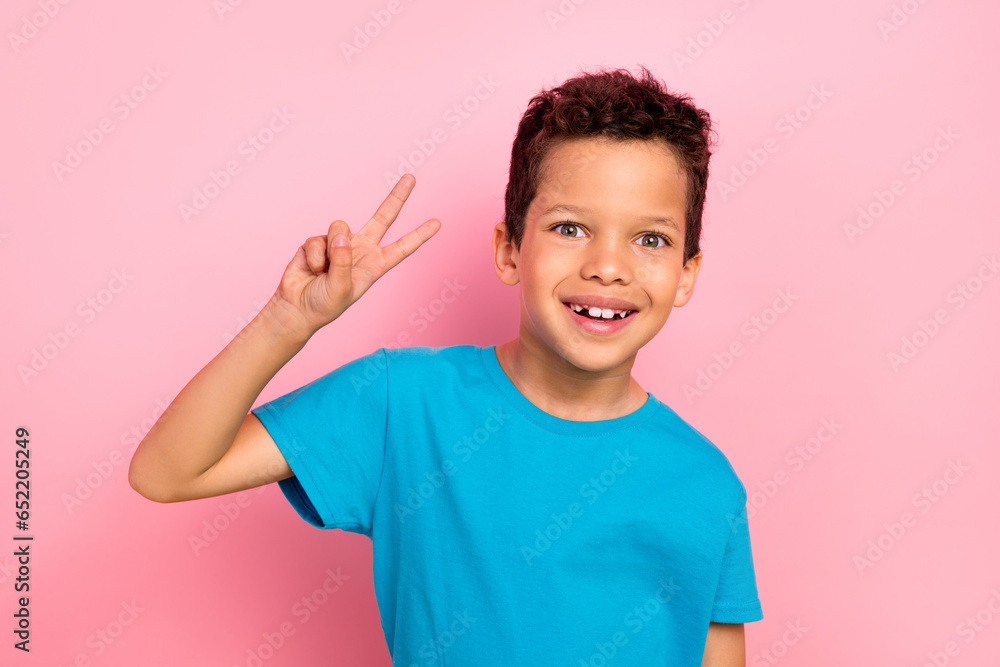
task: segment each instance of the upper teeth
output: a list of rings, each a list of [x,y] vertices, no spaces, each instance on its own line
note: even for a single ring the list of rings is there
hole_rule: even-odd
[[[623,317],[628,314],[631,310],[620,310],[604,309],[594,306],[588,306],[580,304],[573,304],[569,304],[574,311],[579,312],[587,309],[589,315],[593,317],[600,317],[605,319],[609,319],[617,314]]]

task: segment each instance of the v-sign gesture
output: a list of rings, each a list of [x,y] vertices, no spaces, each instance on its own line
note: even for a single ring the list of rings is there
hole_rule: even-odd
[[[367,291],[375,281],[411,254],[440,229],[440,221],[435,218],[426,221],[394,242],[384,247],[378,245],[400,211],[417,180],[409,173],[403,175],[369,221],[355,234],[351,234],[348,224],[342,220],[334,220],[325,236],[315,236],[307,239],[287,266],[275,294],[276,315],[290,332],[299,332],[308,336],[338,317]]]

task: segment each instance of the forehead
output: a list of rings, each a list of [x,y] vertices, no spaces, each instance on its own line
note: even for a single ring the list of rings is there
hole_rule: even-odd
[[[530,207],[537,216],[559,204],[587,202],[590,207],[627,209],[627,208],[685,209],[687,178],[673,150],[663,140],[619,140],[600,137],[561,139],[547,150],[542,162],[535,197]]]

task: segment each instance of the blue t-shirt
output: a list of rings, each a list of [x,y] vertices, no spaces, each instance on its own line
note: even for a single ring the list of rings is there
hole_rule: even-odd
[[[295,475],[278,484],[298,513],[310,524],[365,534],[373,541],[373,580],[382,625],[394,666],[493,666],[700,665],[709,622],[742,623],[761,619],[745,509],[746,491],[723,453],[651,393],[641,408],[620,418],[585,422],[560,419],[536,407],[516,388],[498,362],[494,346],[459,345],[443,347],[380,348],[253,410],[281,450]]]

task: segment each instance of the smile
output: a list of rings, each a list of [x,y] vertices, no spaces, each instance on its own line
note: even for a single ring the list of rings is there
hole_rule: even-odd
[[[566,303],[566,305],[576,313],[582,316],[599,321],[603,321],[622,320],[634,313],[634,310],[624,310],[604,309],[594,306],[587,306],[586,304]]]
[[[604,335],[613,334],[628,326],[636,318],[632,317],[636,311],[618,311],[593,308],[585,309],[583,304],[564,303],[564,307],[575,324],[584,331],[591,334]],[[599,312],[600,318],[590,314]],[[603,317],[607,314],[611,317]]]

